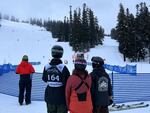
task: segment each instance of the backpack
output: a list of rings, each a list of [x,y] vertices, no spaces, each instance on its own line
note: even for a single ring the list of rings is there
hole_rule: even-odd
[[[77,91],[84,83],[88,89],[90,88],[88,84],[86,84],[88,83],[83,80],[86,80],[87,76],[86,75],[83,79],[81,76],[77,75],[80,79],[81,81],[79,85],[75,88],[75,91]],[[86,101],[87,97],[87,92],[82,92],[84,93],[77,93],[78,101]]]
[[[64,65],[58,64],[60,65],[49,65],[46,71],[47,71],[48,78],[48,82],[47,82],[50,87],[59,87],[63,86],[63,76],[62,72]]]

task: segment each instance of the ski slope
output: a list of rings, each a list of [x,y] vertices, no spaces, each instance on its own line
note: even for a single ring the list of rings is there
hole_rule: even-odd
[[[28,24],[23,23],[9,22],[11,21],[2,20],[1,22],[2,26],[0,28],[0,46],[1,44],[0,51],[1,52],[0,59],[0,64],[9,63],[10,63],[14,65],[19,64],[21,60],[23,55],[26,54],[29,56],[29,61],[40,61],[42,65],[35,66],[36,72],[42,72],[45,64],[48,63],[49,59],[51,59],[51,47],[56,44],[63,46],[64,50],[64,54],[62,60],[68,60],[68,62],[67,66],[71,72],[74,67],[73,68],[72,60],[72,56],[74,53],[68,43],[61,42],[57,42],[56,39],[53,39],[51,33],[46,31],[45,29],[37,26],[32,26]],[[91,57],[97,55],[95,56],[100,56],[105,59],[105,63],[113,65],[118,65],[123,66],[126,64],[132,64],[128,62],[123,62],[122,56],[118,51],[118,43],[114,40],[106,36],[103,42],[103,46],[99,45],[94,48],[93,48],[87,53],[88,55],[88,59],[86,60],[90,61]],[[46,107],[45,102],[37,101],[33,101],[31,105],[27,106],[26,105],[20,106],[19,106],[18,102],[18,98],[0,94],[0,113],[33,113],[33,111],[36,113],[46,113]],[[149,69],[150,65],[146,62],[142,62],[142,63],[138,62],[140,63],[132,63],[134,64],[132,65],[137,64],[137,71],[140,72],[146,72],[150,73]],[[150,109],[149,107],[147,108],[137,109],[125,111],[113,112],[114,113],[142,113],[140,112],[146,113],[150,113]],[[87,66],[87,70],[90,72],[92,68],[90,67],[92,66]]]
[[[36,72],[42,72],[43,70],[44,65],[52,58],[51,55],[51,47],[56,44],[61,45],[64,49],[64,54],[62,58],[63,61],[68,59],[68,62],[67,67],[68,65],[70,71],[72,71],[74,67],[73,68],[72,59],[72,55],[75,53],[72,51],[72,47],[70,47],[68,42],[59,42],[55,41],[58,39],[53,39],[51,33],[46,31],[44,28],[36,26],[28,25],[30,24],[11,22],[6,20],[2,20],[1,22],[2,26],[0,28],[0,43],[1,47],[0,49],[1,53],[0,58],[0,64],[9,63],[15,65],[19,63],[20,63],[21,59],[24,54],[27,54],[29,57],[29,61],[41,62],[41,65],[35,66]],[[150,71],[148,67],[150,66],[147,62],[140,62],[136,63],[124,62],[122,56],[123,55],[118,52],[118,43],[114,40],[109,37],[105,37],[103,43],[103,45],[99,45],[94,48],[93,48],[87,53],[86,53],[88,56],[87,61],[91,61],[89,60],[94,56],[99,56],[105,59],[105,63],[113,65],[125,66],[127,64],[133,65],[137,64],[137,73],[149,73]],[[91,66],[87,66],[87,70],[91,71]]]

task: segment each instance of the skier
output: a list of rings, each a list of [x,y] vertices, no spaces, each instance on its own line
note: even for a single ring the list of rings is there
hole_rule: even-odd
[[[63,55],[63,49],[62,47],[58,45],[54,45],[51,50],[51,54],[53,58],[47,65],[45,65],[43,72],[42,80],[47,83],[47,86],[45,90],[45,101],[47,105],[47,113],[67,113],[67,108],[65,98],[65,90],[67,79],[69,78],[70,74],[70,73],[67,67],[63,64],[62,63],[61,59]]]
[[[66,90],[66,100],[68,109],[70,112],[71,113],[92,113],[92,108],[93,108],[92,104],[90,88],[91,88],[91,77],[85,69],[86,67],[86,60],[82,58],[84,57],[82,55],[78,55],[74,63],[75,69],[73,71],[72,77],[71,75],[67,81]]]
[[[28,64],[28,56],[26,55],[24,55],[21,62],[17,67],[16,70],[16,74],[20,74],[19,87],[19,104],[22,105],[24,100],[24,93],[26,90],[25,99],[26,105],[30,104],[31,102],[31,95],[32,79],[31,74],[35,72],[34,68],[33,67],[29,62]]]
[[[93,113],[109,113],[108,108],[109,105],[113,103],[112,96],[112,89],[111,82],[109,76],[106,72],[103,66],[104,64],[104,60],[100,57],[95,56],[94,58],[93,56],[91,60],[92,62],[93,71],[89,74],[92,76],[92,86],[91,90],[93,105],[93,109],[94,107]]]

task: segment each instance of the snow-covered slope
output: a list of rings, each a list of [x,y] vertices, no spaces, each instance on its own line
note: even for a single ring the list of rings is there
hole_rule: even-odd
[[[67,66],[71,72],[73,68],[72,57],[73,53],[74,53],[68,43],[60,42],[56,42],[56,39],[53,39],[50,32],[48,32],[43,28],[38,27],[36,26],[32,26],[28,24],[11,22],[10,21],[2,20],[0,30],[0,53],[1,51],[0,60],[0,64],[9,63],[13,64],[17,64],[20,62],[23,55],[26,54],[29,56],[29,60],[32,61],[40,61],[41,65],[34,67],[36,68],[36,72],[42,72],[44,66],[48,61],[51,57],[51,48],[54,44],[58,44],[64,47],[64,55],[62,59],[63,61],[68,59],[69,63],[68,62]],[[100,45],[96,47],[91,49],[87,54],[89,56],[87,60],[90,61],[91,57],[97,55],[95,56],[100,56],[105,59],[105,61],[107,64],[124,66],[127,62],[123,62],[122,56],[118,51],[118,47],[117,49],[118,43],[114,40],[110,39],[110,37],[105,37],[103,46]],[[33,101],[31,105],[27,106],[26,105],[20,106],[19,106],[18,102],[18,98],[1,94],[0,95],[0,113],[33,113],[33,111],[37,113],[46,113],[46,106],[45,102],[41,102]],[[146,107],[148,108],[137,109],[124,111],[114,112],[112,113],[141,113],[141,112],[145,113],[149,113],[150,111],[150,107]],[[150,72],[149,68],[150,66],[148,63],[137,63],[137,71],[140,72]],[[87,66],[87,70],[91,72],[91,66]]]
[[[41,62],[41,65],[34,67],[36,68],[36,72],[42,72],[43,70],[44,65],[51,59],[51,47],[56,44],[61,45],[64,49],[64,54],[62,60],[68,60],[68,64],[67,65],[70,71],[72,71],[73,67],[72,60],[72,55],[75,53],[72,51],[72,47],[69,46],[68,42],[57,42],[56,39],[53,39],[51,33],[46,31],[44,28],[23,23],[9,22],[11,21],[2,20],[1,22],[2,26],[0,28],[0,53],[1,51],[0,60],[0,64],[9,63],[13,64],[17,64],[20,62],[23,55],[26,54],[29,56],[29,61]],[[105,59],[105,63],[113,65],[117,65],[124,66],[127,64],[133,65],[137,64],[137,72],[140,73],[149,73],[150,71],[148,68],[150,65],[147,63],[134,63],[124,62],[122,56],[118,51],[118,43],[114,40],[109,37],[105,37],[103,42],[103,46],[99,45],[94,48],[93,48],[87,53],[88,55],[88,60],[89,62],[93,55],[94,56],[100,56]],[[91,66],[87,66],[87,70],[91,71]]]
[[[2,23],[2,25],[0,29],[0,45],[1,45],[0,49],[1,53],[0,58],[0,64],[9,63],[14,64],[18,64],[20,61],[23,55],[26,54],[29,56],[29,61],[40,61],[41,63],[41,65],[36,67],[36,71],[40,73],[42,68],[43,70],[43,65],[46,64],[51,57],[51,47],[55,44],[56,44],[56,40],[52,38],[51,33],[46,31],[44,28],[41,28],[36,26],[32,26],[28,24],[11,22],[9,21],[3,20]],[[57,43],[57,44],[62,45],[65,51],[64,53],[65,59],[70,59],[71,57],[71,53],[70,55],[71,48],[68,43],[63,43],[61,42]],[[68,51],[69,49],[69,54],[67,53]]]

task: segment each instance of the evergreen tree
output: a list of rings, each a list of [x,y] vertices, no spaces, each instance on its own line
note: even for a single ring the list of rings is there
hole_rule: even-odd
[[[70,27],[69,20],[66,16],[64,19],[64,21],[63,26],[64,24],[63,33],[63,41],[67,42],[68,40],[69,42],[70,31]]]
[[[137,9],[136,20],[136,25],[135,23],[136,27],[136,45],[139,45],[135,47],[137,47],[137,57],[138,61],[142,59],[142,60],[145,59],[146,52],[145,45],[145,40],[146,34],[145,36],[145,31],[147,28],[146,29],[147,24],[146,26],[147,22],[147,20],[145,19],[145,15],[144,11],[145,13],[145,8],[143,4],[144,3],[140,3],[140,5],[137,5]]]
[[[37,21],[36,22],[36,18],[30,18],[30,24],[32,25],[36,25]]]
[[[37,19],[36,21],[36,25],[40,26],[41,28],[43,26],[42,19]]]
[[[87,12],[88,14],[87,8],[85,2],[83,5],[82,19],[81,33],[81,39],[80,37],[81,42],[82,42],[80,46],[81,48],[81,50],[88,49],[89,47],[89,45],[90,41],[89,43],[90,39],[89,35],[90,37],[89,32],[89,26],[88,22],[89,23],[88,16]]]
[[[99,26],[97,17],[94,17],[94,21],[95,27],[96,36],[94,40],[95,40],[95,45],[101,44],[102,46],[102,42],[104,37],[104,29],[100,26]]]
[[[94,47],[96,44],[95,38],[96,40],[97,38],[96,27],[95,23],[96,24],[94,19],[94,15],[92,10],[90,8],[89,10],[89,33],[90,31],[89,35],[90,41],[89,39],[90,43],[90,47]]]
[[[15,22],[16,20],[17,19],[13,16],[12,15],[10,20]]]
[[[98,34],[98,38],[97,36],[98,44],[102,44],[100,45],[104,44],[102,42],[104,38],[104,29],[100,26],[99,25]]]
[[[3,19],[8,20],[9,20],[9,15],[5,15],[4,14]]]
[[[127,35],[127,27],[126,29],[127,25],[126,17],[125,13],[124,8],[122,4],[120,4],[120,8],[118,16],[118,23],[116,27],[117,35],[117,39],[119,43],[119,51],[123,54],[124,60],[125,62],[126,60],[126,54],[127,48],[126,50],[127,46],[127,39],[126,41]]]
[[[98,44],[102,44],[102,40],[104,37],[104,29],[100,26],[98,25],[98,21],[96,17],[94,17],[93,11],[84,4],[83,3],[83,8],[82,13],[80,8],[76,9],[72,14],[72,6],[70,6],[69,19],[66,17],[65,17],[63,22],[61,21],[55,21],[47,20],[49,21],[44,21],[44,26],[47,30],[52,32],[53,39],[54,38],[58,38],[58,41],[69,41],[69,43],[73,48],[74,51],[87,51],[92,47],[93,47]]]
[[[69,27],[69,33],[70,31],[68,39],[69,41],[72,37],[72,29],[73,23],[72,10],[72,6],[70,6],[70,13],[69,11],[70,16]]]
[[[126,42],[128,42],[126,45],[126,57],[130,59],[132,62],[135,61],[136,61],[136,51],[137,53],[136,48],[136,47],[135,43],[136,45],[135,40],[136,42],[135,33],[135,23],[133,14],[131,14],[130,15],[129,10],[128,7],[126,11],[127,23],[127,28],[126,26],[127,30],[127,33]]]
[[[80,45],[82,41],[81,38],[80,33],[81,25],[80,27],[81,24],[79,19],[79,15],[78,15],[76,10],[74,10],[74,17],[72,27],[72,39],[70,41],[70,45],[72,45],[73,46],[75,51],[79,51],[80,50],[79,46],[80,48],[79,44]]]
[[[117,35],[116,28],[112,28],[111,30],[111,34],[110,34],[112,39],[118,40],[117,39]]]

